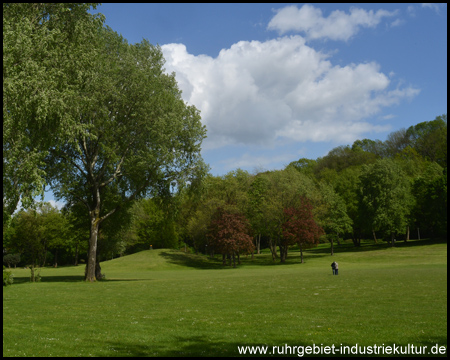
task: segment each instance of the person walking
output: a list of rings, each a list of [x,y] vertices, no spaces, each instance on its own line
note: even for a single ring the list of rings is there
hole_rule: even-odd
[[[339,263],[335,262],[335,275],[338,275],[338,264]]]
[[[331,265],[333,275],[335,275],[335,271],[336,267],[334,266],[336,266],[336,262],[333,262]]]

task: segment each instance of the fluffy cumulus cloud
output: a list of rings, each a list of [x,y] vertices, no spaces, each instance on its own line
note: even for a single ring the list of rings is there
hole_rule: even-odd
[[[241,41],[222,51],[215,58],[205,55],[193,56],[182,43],[162,45],[167,73],[175,72],[184,100],[201,110],[202,120],[208,131],[208,137],[204,143],[204,149],[234,144],[273,146],[281,141],[332,141],[338,143],[345,143],[353,140],[368,132],[389,130],[388,126],[374,125],[364,120],[378,113],[384,108],[416,95],[418,90],[410,87],[394,88],[389,77],[381,72],[378,63],[349,64],[345,66],[333,65],[328,55],[314,49],[308,45],[304,36],[295,35],[264,41]],[[358,24],[374,24],[384,13],[365,12],[361,14],[355,9],[344,20],[350,23],[349,28]],[[322,17],[318,10],[307,7],[305,11],[315,12],[312,22],[303,25],[312,28]],[[323,23],[321,32],[331,31],[332,25],[338,23],[338,13],[329,15],[334,19],[327,28]],[[352,22],[353,17],[361,20]],[[282,14],[282,9],[274,18]]]
[[[268,24],[268,29],[277,31],[282,34],[292,31],[304,33],[308,39],[313,39],[326,38],[334,40],[348,40],[359,31],[360,27],[374,27],[379,24],[382,18],[396,15],[397,11],[391,12],[384,10],[379,10],[375,12],[357,8],[351,8],[349,14],[339,10],[333,11],[327,18],[323,17],[321,10],[310,5],[306,4],[299,9],[294,5],[283,8],[277,11],[277,13]]]

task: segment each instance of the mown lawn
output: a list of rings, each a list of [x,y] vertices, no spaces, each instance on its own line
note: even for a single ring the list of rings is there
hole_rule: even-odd
[[[335,248],[335,256],[329,256],[329,244],[305,251],[305,264],[300,264],[298,251],[291,251],[286,264],[273,263],[268,253],[242,259],[244,264],[235,269],[222,266],[219,257],[215,260],[174,250],[151,250],[101,263],[107,279],[93,284],[83,282],[84,266],[41,269],[41,283],[29,283],[29,270],[14,269],[15,284],[3,289],[3,356],[238,356],[238,346],[253,345],[283,346],[332,345],[382,345],[447,346],[447,244],[412,240],[409,244],[399,243],[393,249],[386,245],[365,244],[358,250],[348,243]],[[332,276],[330,264],[334,260],[339,262],[339,276]]]

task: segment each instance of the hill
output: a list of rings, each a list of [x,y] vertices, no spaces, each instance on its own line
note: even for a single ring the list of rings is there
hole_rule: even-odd
[[[3,356],[238,356],[238,346],[284,346],[333,345],[338,346],[409,345],[433,347],[447,344],[447,243],[421,242],[399,244],[394,248],[384,245],[363,244],[361,249],[352,248],[351,244],[343,244],[332,258],[326,244],[305,252],[305,263],[300,265],[298,253],[291,251],[286,264],[272,263],[269,253],[243,259],[243,265],[235,269],[222,267],[220,259],[211,260],[201,255],[187,254],[174,250],[150,250],[101,263],[107,280],[91,284],[82,281],[83,267],[41,269],[42,283],[25,282],[30,270],[16,269],[17,282],[3,291]],[[333,259],[339,262],[341,274],[332,277],[330,265]]]

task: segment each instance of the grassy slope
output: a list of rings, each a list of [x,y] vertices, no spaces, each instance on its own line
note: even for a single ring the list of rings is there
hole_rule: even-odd
[[[258,255],[254,260],[244,257],[242,266],[236,269],[222,268],[221,261],[170,250],[151,250],[101,263],[107,280],[93,284],[81,282],[84,267],[46,268],[41,270],[42,282],[33,284],[26,282],[30,270],[14,270],[16,284],[3,290],[3,356],[238,356],[237,345],[340,345],[409,344],[430,346],[447,344],[447,244],[412,242],[407,246],[400,244],[396,247],[366,245],[356,250],[350,243],[337,248],[335,256],[329,256],[328,244],[305,252],[305,264],[299,264],[298,252],[290,252],[287,264],[272,264],[269,254]],[[339,276],[332,276],[330,264],[334,260],[339,261]]]

